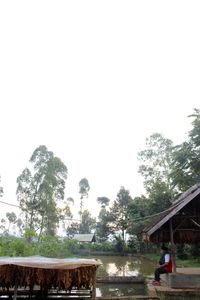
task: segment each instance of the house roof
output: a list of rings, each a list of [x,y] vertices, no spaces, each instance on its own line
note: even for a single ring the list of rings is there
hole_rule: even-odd
[[[94,234],[75,234],[73,238],[74,239],[80,242],[96,242],[96,238]]]
[[[172,224],[174,236],[174,241],[178,243],[182,243],[184,242],[191,243],[200,241],[200,184],[196,184],[190,188],[184,193],[175,201],[173,203],[171,207],[157,215],[154,219],[153,217],[151,224],[144,228],[142,232],[144,239],[149,241],[160,242],[166,242],[170,241],[170,228],[169,223],[172,219]]]

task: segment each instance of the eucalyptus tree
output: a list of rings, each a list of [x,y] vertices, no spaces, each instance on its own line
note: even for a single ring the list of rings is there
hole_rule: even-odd
[[[64,200],[65,181],[67,177],[67,168],[63,162],[50,151],[48,151],[47,147],[43,145],[35,149],[30,159],[31,168],[25,168],[21,174],[17,179],[17,197],[20,207],[25,214],[25,227],[36,230],[39,230],[39,236],[44,232],[50,235],[54,235],[59,221],[59,217],[58,202]]]
[[[82,178],[79,183],[79,187],[80,201],[80,213],[79,211],[81,221],[82,221],[83,207],[83,200],[84,198],[88,198],[88,194],[90,189],[90,186],[87,178]]]

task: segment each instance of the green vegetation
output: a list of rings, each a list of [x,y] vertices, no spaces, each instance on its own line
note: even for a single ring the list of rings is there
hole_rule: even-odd
[[[39,255],[48,257],[52,257],[65,258],[71,256],[73,252],[77,247],[77,243],[75,240],[71,240],[66,238],[62,239],[62,240],[57,237],[49,236],[46,235],[41,237],[39,242],[37,238],[32,240],[31,242],[28,242],[26,237],[3,236],[0,237],[0,256],[26,256]]]

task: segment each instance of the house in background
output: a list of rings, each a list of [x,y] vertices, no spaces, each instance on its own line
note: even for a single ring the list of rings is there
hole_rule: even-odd
[[[78,241],[80,243],[92,243],[96,242],[96,239],[95,234],[75,234],[73,238],[73,239]]]

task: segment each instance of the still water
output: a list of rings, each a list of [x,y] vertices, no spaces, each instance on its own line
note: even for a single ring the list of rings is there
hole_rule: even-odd
[[[136,276],[141,275],[145,277],[153,274],[155,266],[152,262],[143,258],[139,257],[111,256],[95,256],[102,261],[103,265],[98,268],[97,272],[97,276]],[[97,283],[97,296],[115,296],[138,295],[146,295],[146,286],[143,284],[138,284],[132,283],[126,284],[112,283],[114,284],[102,283]]]

